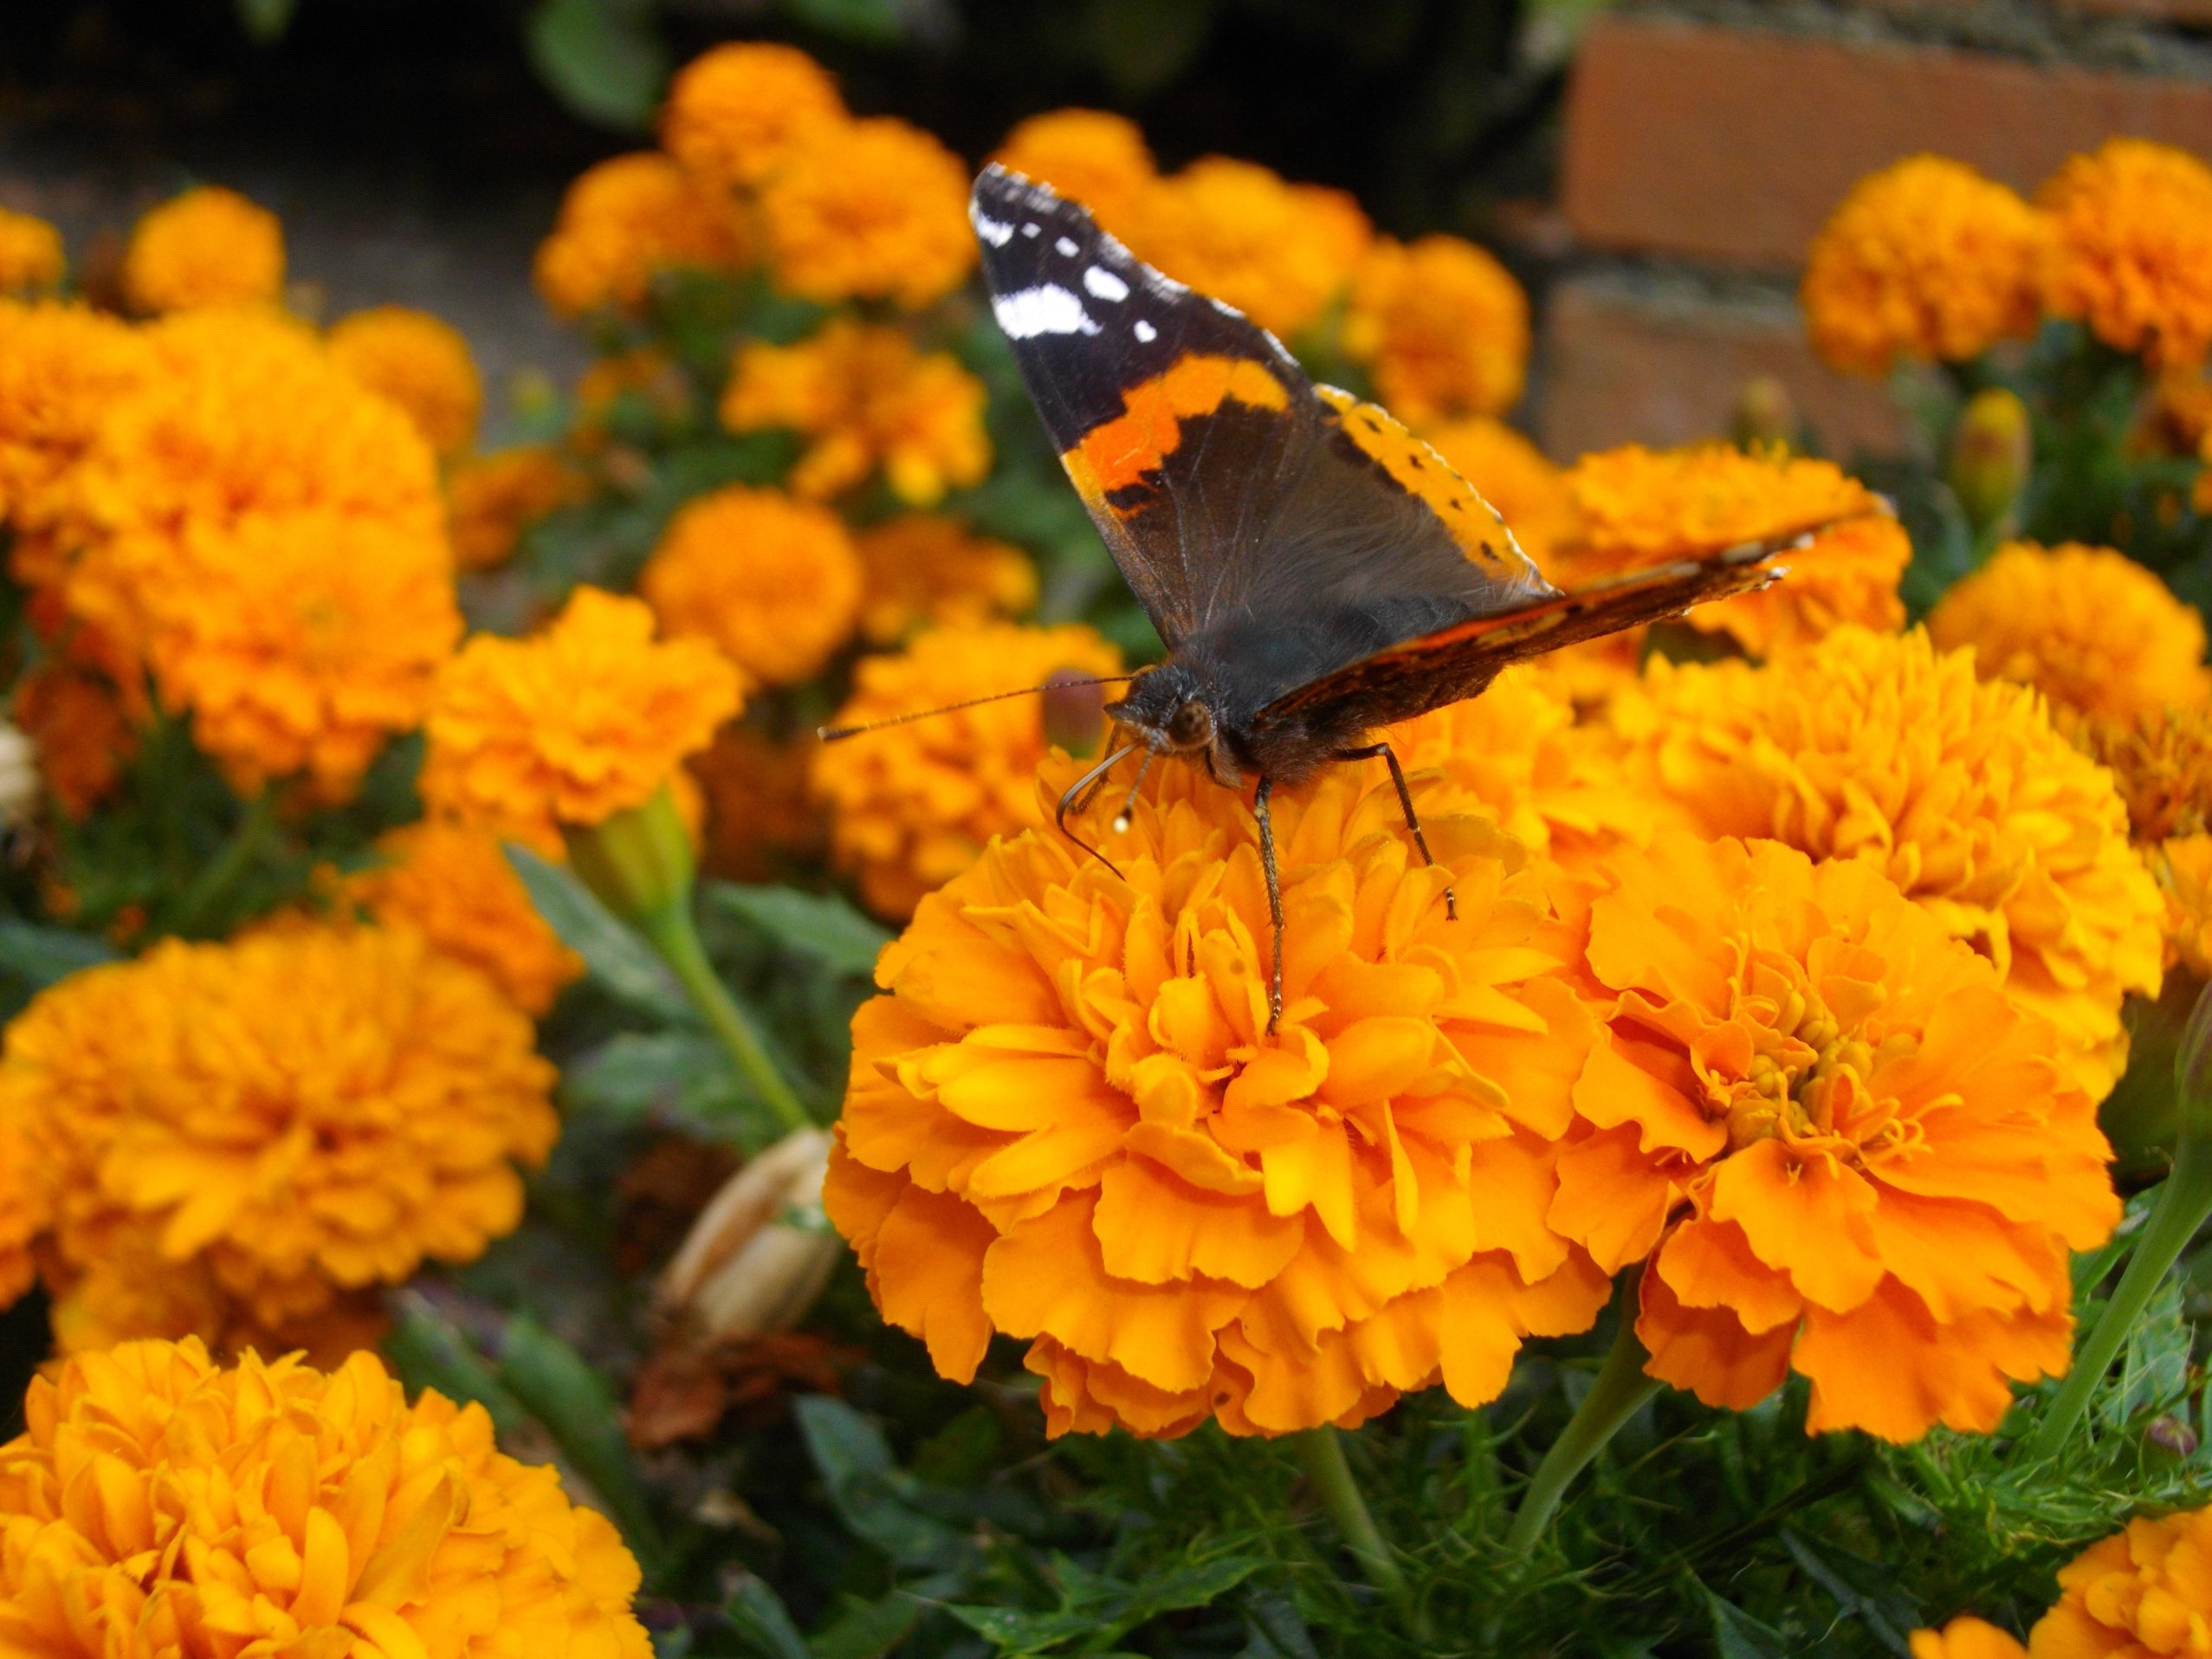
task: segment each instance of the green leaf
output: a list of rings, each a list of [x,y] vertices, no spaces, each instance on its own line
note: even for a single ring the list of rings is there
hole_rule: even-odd
[[[650,1033],[618,1032],[564,1068],[561,1081],[562,1096],[569,1104],[627,1118],[641,1116],[655,1108],[671,1105],[707,1116],[737,1094],[737,1084],[727,1050],[711,1037],[688,1029]]]
[[[61,928],[40,925],[13,919],[0,919],[0,969],[41,990],[82,969],[118,961],[120,954],[100,937]]]
[[[382,1346],[403,1384],[411,1394],[432,1388],[453,1401],[481,1403],[492,1419],[496,1434],[506,1442],[524,1427],[529,1415],[498,1378],[460,1330],[419,1293],[403,1290],[398,1298],[398,1315]]]
[[[838,38],[870,45],[885,45],[897,42],[904,34],[898,0],[784,0],[786,11],[797,21]]]
[[[669,54],[653,23],[650,0],[541,0],[525,24],[525,44],[534,67],[560,101],[577,115],[621,133],[647,130],[669,75]]]
[[[1064,1587],[1062,1609],[1050,1612],[953,1604],[946,1609],[972,1629],[1003,1647],[1032,1653],[1080,1640],[1090,1652],[1162,1613],[1212,1604],[1264,1565],[1257,1557],[1226,1556],[1172,1572],[1153,1573],[1136,1584],[1086,1571],[1063,1557],[1055,1565]]]
[[[1290,1600],[1277,1594],[1252,1595],[1245,1603],[1245,1614],[1248,1641],[1239,1659],[1320,1659],[1312,1635]]]
[[[872,1603],[847,1595],[835,1620],[809,1640],[812,1659],[878,1659],[898,1646],[912,1630],[925,1608],[922,1600],[902,1591],[896,1591]]]
[[[836,972],[857,977],[871,978],[878,953],[892,936],[888,930],[863,915],[839,896],[814,894],[779,886],[745,886],[715,881],[705,887],[707,903],[754,926],[784,949],[818,960]]]
[[[689,1022],[694,1015],[675,979],[648,944],[606,909],[572,872],[519,844],[506,846],[508,859],[524,884],[538,912],[565,943],[584,958],[592,980],[609,995],[640,1010],[674,1022]]]
[[[764,1581],[747,1572],[740,1577],[727,1599],[722,1610],[760,1659],[812,1659],[810,1650],[777,1593]]]
[[[958,1529],[922,1512],[914,1502],[915,1484],[897,1468],[886,1441],[870,1421],[844,1402],[827,1396],[805,1396],[792,1408],[809,1452],[829,1491],[831,1501],[852,1533],[876,1548],[896,1566],[911,1569],[944,1569],[964,1565],[973,1558],[973,1545]]]
[[[1215,9],[1212,0],[1090,0],[1086,17],[1091,49],[1117,92],[1126,98],[1139,98],[1161,89],[1186,69],[1202,49],[1213,27]]]
[[[261,46],[273,44],[287,32],[297,10],[298,0],[235,0],[237,14],[242,26],[249,37]]]
[[[1713,1625],[1715,1649],[1719,1659],[1792,1659],[1792,1649],[1782,1633],[1763,1623],[1708,1590],[1706,1595]]]
[[[518,1315],[508,1326],[498,1371],[499,1381],[547,1429],[572,1467],[592,1487],[652,1576],[663,1552],[660,1534],[647,1502],[641,1477],[620,1425],[618,1404],[606,1384],[575,1351],[526,1315]]]
[[[1845,1615],[1859,1619],[1879,1642],[1897,1655],[1910,1656],[1909,1635],[1923,1624],[1918,1605],[1898,1584],[1892,1569],[1829,1545],[1806,1539],[1791,1528],[1783,1528],[1781,1536],[1786,1548],[1812,1579],[1834,1597]]]

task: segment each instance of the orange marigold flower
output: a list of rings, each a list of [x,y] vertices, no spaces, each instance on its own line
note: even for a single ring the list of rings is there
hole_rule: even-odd
[[[786,684],[810,678],[851,635],[857,621],[863,580],[859,557],[842,521],[825,509],[772,489],[730,484],[690,501],[673,516],[639,578],[638,589],[670,638],[697,638],[711,642],[755,684]]]
[[[588,169],[571,184],[561,204],[553,232],[537,250],[534,275],[540,294],[556,314],[573,318],[605,308],[632,314],[642,310],[656,273],[681,267],[734,272],[750,261],[744,229],[734,204],[665,156],[649,152],[618,156]]]
[[[2212,1508],[2199,1508],[2158,1519],[2135,1519],[2120,1533],[2095,1544],[2058,1573],[2061,1597],[2030,1631],[2028,1652],[2034,1659],[2137,1659],[2137,1656],[2183,1652],[2212,1618],[2212,1590],[2209,1590],[2202,1565],[2212,1546]]]
[[[1774,838],[1820,859],[1870,862],[1994,962],[2010,995],[2055,1026],[2078,1080],[2101,1099],[2125,1063],[2120,1006],[2126,991],[2155,992],[2160,982],[2160,902],[2155,884],[2127,839],[2125,811],[2108,774],[2053,729],[2040,696],[2024,686],[1976,680],[1969,652],[1937,653],[1924,631],[1895,637],[1847,627],[1797,658],[1759,668],[1740,662],[1646,665],[1646,695],[1615,702],[1613,722],[1642,753],[1629,757],[1632,776],[1646,777],[1655,812],[1671,802],[1704,834]]]
[[[281,297],[285,271],[285,252],[281,225],[275,216],[234,191],[216,185],[193,188],[143,216],[134,227],[123,257],[120,281],[125,301],[136,312],[152,314],[210,308],[274,303]]]
[[[586,586],[578,588],[559,616],[540,634],[521,640],[476,634],[442,669],[426,725],[430,745],[419,785],[429,809],[552,853],[559,850],[561,826],[587,827],[650,800],[741,705],[738,672],[716,650],[700,640],[654,641],[652,611],[643,602]]]
[[[527,1467],[497,1451],[489,1416],[426,1390],[413,1406],[373,1353],[356,1352],[327,1375],[294,1357],[217,1368],[199,1342],[143,1341],[75,1358],[32,1383],[23,1410],[26,1432],[0,1448],[0,1622],[13,1643],[55,1659],[158,1659],[221,1650],[243,1629],[285,1632],[276,1644],[307,1652],[407,1652],[441,1659],[486,1659],[524,1647],[589,1659],[650,1659],[650,1640],[631,1610],[641,1572],[613,1526],[595,1511],[570,1502],[553,1468]],[[90,1446],[97,1481],[73,1478]]]
[[[11,533],[9,572],[26,587],[49,587],[59,581],[66,565],[58,529],[72,507],[73,470],[111,406],[152,373],[153,355],[141,333],[118,320],[76,304],[48,301],[30,305],[0,299],[0,520]]]
[[[805,145],[848,119],[833,77],[807,54],[792,46],[749,42],[721,44],[693,60],[674,77],[659,122],[662,148],[692,172],[726,186],[757,186]]]
[[[2091,719],[2079,723],[2072,735],[2086,753],[2112,770],[2126,808],[2131,838],[2140,846],[2212,829],[2212,708],[2195,703],[2141,711],[2126,719]]]
[[[970,179],[966,164],[930,134],[895,118],[877,117],[829,126],[798,149],[763,187],[759,200],[774,275],[785,290],[823,302],[857,299],[889,299],[910,310],[929,305],[959,286],[976,263],[978,250],[966,216]]]
[[[1550,575],[1576,584],[1756,540],[1782,537],[1823,525],[1832,525],[1788,558],[1788,576],[1763,591],[1695,608],[1684,619],[1701,631],[1727,633],[1754,656],[1769,656],[1818,639],[1843,624],[1894,630],[1905,619],[1898,586],[1911,554],[1909,538],[1877,496],[1830,463],[1770,451],[1748,454],[1727,444],[1713,444],[1663,451],[1633,445],[1585,456],[1567,474],[1582,528],[1578,541],[1558,551]]]
[[[1116,836],[1109,867],[1045,831],[1002,840],[922,907],[877,965],[881,995],[858,1014],[851,1084],[824,1202],[854,1244],[883,1316],[924,1339],[941,1375],[971,1378],[993,1331],[1029,1340],[1050,1430],[1180,1435],[1212,1416],[1232,1434],[1273,1434],[1362,1420],[1438,1382],[1469,1406],[1497,1395],[1523,1336],[1586,1329],[1607,1297],[1607,1279],[1544,1224],[1572,1079],[1589,1050],[1594,1022],[1570,984],[1573,936],[1554,915],[1545,870],[1483,818],[1429,820],[1436,869],[1411,851],[1389,784],[1340,767],[1275,804],[1287,927],[1282,1028],[1267,1035],[1269,911],[1252,817],[1239,797],[1183,767],[1159,767]],[[1046,800],[1076,774],[1064,756],[1040,780]]]
[[[2200,832],[2172,838],[2149,851],[2147,857],[2165,901],[2164,936],[2170,959],[2179,962],[2200,979],[2212,979],[2212,833]]]
[[[1037,572],[1025,552],[1010,544],[976,535],[959,518],[918,513],[895,517],[858,533],[856,539],[865,576],[860,632],[871,645],[894,645],[919,626],[971,625],[1026,612],[1038,598]]]
[[[49,1208],[39,1183],[33,1178],[32,1155],[10,1119],[0,1118],[0,1307],[10,1305],[29,1289],[36,1278],[31,1245],[49,1223]]]
[[[1800,295],[1813,341],[1826,360],[1844,372],[1879,377],[1899,358],[1958,363],[1976,357],[2001,339],[2032,335],[2041,318],[2041,281],[2051,240],[2048,221],[2015,192],[1960,162],[1924,153],[1862,178],[1832,216],[1813,243]]]
[[[2008,1384],[2065,1371],[2072,1330],[2067,1251],[2100,1244],[2120,1216],[2092,1101],[2057,1060],[2051,1026],[2005,995],[1995,968],[1868,864],[1847,859],[1818,865],[1791,846],[1669,832],[1605,861],[1612,885],[1590,911],[1588,966],[1618,1005],[1575,1089],[1578,1137],[1562,1157],[1549,1223],[1612,1270],[1647,1257],[1637,1333],[1651,1354],[1646,1371],[1716,1406],[1748,1407],[1795,1371],[1812,1380],[1809,1429],[1857,1428],[1892,1442],[1914,1440],[1938,1421],[1960,1430],[1991,1431],[2012,1401]]]
[[[1130,223],[1142,197],[1158,178],[1154,159],[1137,125],[1120,114],[1083,108],[1065,108],[1028,117],[1012,128],[993,160],[1087,207],[1101,225],[1114,232]]]
[[[2068,543],[2049,549],[2029,541],[2001,546],[1980,569],[1953,585],[1930,613],[1925,625],[1938,649],[1970,648],[1981,674],[2034,685],[2066,715],[2125,719],[2155,713],[2167,706],[2202,704],[2212,689],[2203,662],[2207,632],[2196,609],[2178,600],[2155,574],[2114,549]]]
[[[813,747],[811,741],[779,742],[741,723],[732,723],[718,732],[711,746],[691,762],[691,771],[704,796],[705,819],[701,864],[709,874],[728,880],[760,884],[778,879],[787,864],[818,853],[826,839],[825,827],[809,793],[808,780]]]
[[[1520,399],[1531,339],[1527,298],[1511,275],[1486,250],[1454,237],[1432,234],[1405,245],[1386,238],[1377,241],[1359,266],[1343,326],[1342,345],[1349,356],[1370,365],[1378,397],[1402,419],[1416,425],[1458,416],[1501,414]]]
[[[539,913],[495,836],[468,826],[433,820],[402,826],[381,837],[377,846],[385,861],[356,875],[347,885],[352,896],[379,923],[409,925],[422,933],[438,951],[482,971],[520,1009],[536,1017],[547,1013],[559,990],[583,973],[583,960],[564,945]]]
[[[734,433],[781,427],[795,431],[811,441],[786,481],[795,494],[825,500],[858,484],[880,467],[893,495],[909,506],[932,507],[953,487],[978,483],[989,470],[993,452],[984,425],[987,389],[948,352],[920,353],[902,330],[838,318],[811,337],[786,347],[750,341],[739,351],[720,405],[720,419]]]
[[[1202,158],[1144,191],[1129,229],[1139,255],[1169,275],[1244,311],[1258,324],[1286,337],[1317,321],[1330,301],[1345,290],[1370,235],[1363,216],[1347,217],[1348,200],[1336,192],[1305,193],[1257,164],[1215,156]]]
[[[2095,336],[2117,350],[2143,354],[2155,368],[2202,362],[2212,340],[2212,168],[2182,149],[2140,139],[2115,137],[2091,153],[2073,156],[2043,187],[2037,200],[2051,217],[2056,245],[2044,301],[2053,314],[2082,320]]]
[[[327,341],[334,361],[362,384],[400,406],[435,450],[443,455],[458,454],[473,440],[484,399],[482,380],[465,338],[453,327],[430,314],[397,305],[383,305],[350,314],[331,328]]]
[[[1911,1659],[2028,1659],[2028,1649],[2008,1633],[1976,1617],[1964,1617],[1953,1619],[1940,1630],[1922,1630],[1912,1632],[1908,1640]]]
[[[832,849],[838,866],[856,874],[869,907],[889,918],[908,917],[922,897],[972,865],[990,839],[1039,824],[1034,774],[1047,748],[1038,701],[1017,697],[820,748],[813,761],[812,787],[831,811]],[[862,658],[855,671],[855,693],[835,717],[841,725],[937,708],[1020,686],[1039,684],[1059,669],[1100,676],[1119,672],[1119,651],[1088,626],[1025,627],[1000,624],[931,630],[915,636],[901,652]]]
[[[13,717],[35,747],[41,781],[66,816],[81,820],[117,786],[123,767],[137,749],[137,733],[113,686],[102,677],[62,660],[46,660],[19,679],[12,697]]]
[[[451,542],[456,563],[465,571],[493,568],[512,556],[524,531],[537,521],[585,497],[589,482],[553,445],[528,444],[462,458],[453,465],[446,482]]]
[[[1424,431],[1423,439],[1503,516],[1522,548],[1541,565],[1547,564],[1556,549],[1573,543],[1579,531],[1579,514],[1565,474],[1526,437],[1500,420],[1478,416]]]
[[[66,272],[66,258],[61,233],[49,223],[35,216],[0,208],[0,294],[16,294],[51,288],[59,284]]]
[[[548,1097],[554,1071],[534,1053],[532,1024],[479,972],[443,957],[414,930],[300,923],[214,945],[163,942],[141,960],[79,972],[40,995],[9,1025],[0,1053],[0,1113],[27,1145],[52,1219],[42,1265],[57,1294],[126,1247],[184,1272],[204,1269],[227,1300],[269,1329],[326,1310],[343,1292],[405,1280],[426,1259],[467,1261],[520,1221],[523,1191],[514,1163],[540,1163],[559,1129]]]

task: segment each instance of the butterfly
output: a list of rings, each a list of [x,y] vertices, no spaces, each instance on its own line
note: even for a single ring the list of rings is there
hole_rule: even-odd
[[[1115,765],[1137,751],[1184,758],[1232,789],[1251,782],[1274,934],[1270,1031],[1281,1018],[1283,917],[1269,798],[1331,763],[1384,760],[1417,848],[1433,864],[1400,762],[1374,729],[1478,694],[1508,664],[1567,645],[1678,614],[1695,604],[1762,587],[1782,574],[1769,561],[1787,543],[1753,543],[1568,593],[1551,585],[1519,547],[1501,516],[1440,457],[1378,405],[1311,380],[1279,341],[1233,309],[1140,262],[1078,204],[994,164],[977,178],[970,207],[994,315],[1073,485],[1167,650],[1164,662],[1139,672],[1106,710],[1127,737],[1061,798],[1060,821]]]

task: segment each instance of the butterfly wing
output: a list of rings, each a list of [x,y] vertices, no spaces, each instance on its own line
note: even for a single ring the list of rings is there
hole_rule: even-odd
[[[1175,282],[1136,260],[1076,204],[993,165],[978,178],[971,209],[995,314],[1062,462],[1125,577],[1168,646],[1229,615],[1248,627],[1353,605],[1372,596],[1431,596],[1444,614],[1473,616],[1553,593],[1490,509],[1442,461],[1378,408],[1312,384],[1282,344],[1234,310]]]

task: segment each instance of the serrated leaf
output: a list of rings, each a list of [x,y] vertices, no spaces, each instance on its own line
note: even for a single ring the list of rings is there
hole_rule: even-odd
[[[839,896],[809,893],[781,886],[746,886],[715,881],[705,887],[705,901],[759,930],[784,949],[817,959],[836,972],[860,978],[872,977],[876,956],[892,936],[889,930],[861,914]]]
[[[525,44],[534,67],[561,102],[583,118],[620,132],[641,132],[649,127],[671,68],[668,48],[656,29],[649,0],[541,0],[525,24]]]
[[[754,1652],[764,1659],[812,1659],[810,1650],[779,1597],[767,1584],[748,1572],[741,1576],[726,1600],[723,1611]]]
[[[501,1383],[472,1344],[430,1300],[416,1292],[404,1291],[398,1295],[398,1317],[381,1346],[410,1394],[430,1388],[456,1403],[482,1404],[492,1419],[496,1435],[506,1440],[527,1422],[528,1412]]]
[[[812,1659],[878,1659],[898,1646],[912,1630],[925,1608],[918,1598],[903,1591],[896,1591],[876,1601],[863,1601],[848,1595],[834,1621],[808,1639]]]
[[[584,958],[590,976],[604,991],[636,1008],[672,1022],[687,1022],[693,1017],[689,1005],[673,976],[642,938],[611,913],[571,872],[519,844],[509,843],[504,850],[540,916],[565,943]]]
[[[545,1426],[577,1473],[590,1485],[650,1574],[663,1552],[659,1530],[650,1513],[634,1457],[620,1427],[618,1405],[607,1384],[572,1348],[526,1315],[519,1315],[508,1326],[497,1375],[500,1382]]]
[[[1792,1659],[1791,1649],[1782,1635],[1708,1590],[1706,1595],[1714,1632],[1715,1650],[1719,1659]]]
[[[850,1530],[877,1549],[896,1566],[915,1570],[957,1567],[972,1559],[974,1546],[958,1530],[912,1505],[913,1482],[898,1469],[886,1442],[872,1422],[843,1401],[819,1395],[802,1397],[792,1408],[812,1459],[829,1489],[830,1500]]]
[[[1248,1641],[1238,1659],[1319,1659],[1318,1650],[1304,1622],[1288,1598],[1276,1593],[1249,1596],[1244,1606]]]
[[[1911,1597],[1901,1589],[1889,1567],[1783,1528],[1782,1541],[1808,1577],[1835,1599],[1845,1616],[1857,1618],[1877,1640],[1894,1653],[1910,1658],[1909,1635],[1922,1625],[1919,1608]]]
[[[672,1105],[694,1111],[719,1101],[726,1105],[739,1091],[727,1050],[708,1036],[689,1029],[646,1033],[618,1032],[563,1068],[561,1094],[571,1104],[625,1117],[640,1116],[657,1106]]]
[[[6,918],[0,921],[0,970],[12,975],[36,988],[43,988],[82,969],[118,961],[121,954],[100,936]]]

